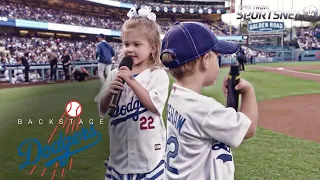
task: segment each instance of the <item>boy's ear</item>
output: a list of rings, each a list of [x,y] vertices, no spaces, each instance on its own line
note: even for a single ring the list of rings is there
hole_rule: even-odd
[[[210,54],[208,53],[207,52],[204,56],[203,54],[202,63],[204,69],[208,69],[209,67]]]

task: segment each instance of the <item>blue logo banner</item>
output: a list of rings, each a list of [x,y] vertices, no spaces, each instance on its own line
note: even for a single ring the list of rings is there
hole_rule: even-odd
[[[5,17],[0,17],[0,26],[11,26],[15,27],[16,26],[16,22],[15,19],[9,19]]]

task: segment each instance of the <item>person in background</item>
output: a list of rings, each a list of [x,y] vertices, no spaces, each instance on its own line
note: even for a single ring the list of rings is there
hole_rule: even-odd
[[[254,59],[254,55],[251,55],[250,58],[250,62],[251,64],[255,64]]]
[[[5,80],[6,82],[10,82],[9,71],[5,65],[2,66],[5,71],[4,74]],[[12,83],[11,81],[12,84],[16,84],[17,82],[16,78],[17,80],[16,75],[15,77],[13,73],[11,79]]]
[[[101,84],[102,86],[105,82],[105,80],[106,80],[104,75],[109,76],[107,75],[111,72],[112,64],[112,57],[115,56],[115,53],[112,47],[105,41],[105,37],[104,34],[99,34],[97,37],[99,41],[98,45],[97,43],[96,53],[96,57],[98,60],[98,75],[100,79]]]
[[[71,60],[68,50],[65,50],[63,55],[62,57],[62,61],[63,69],[65,76],[65,80],[70,80],[69,71],[69,66],[71,62]]]
[[[300,62],[301,60],[301,58],[302,56],[300,52],[298,59]]]
[[[83,67],[75,66],[77,65],[72,65],[72,73],[70,74],[73,74],[75,79],[75,80],[81,82],[81,81],[85,81],[88,79],[86,79],[89,74],[87,70]]]
[[[56,53],[51,53],[50,56],[50,82],[55,82],[57,79],[57,69],[58,61]]]
[[[29,83],[30,82],[29,79],[29,72],[30,66],[28,61],[26,57],[24,57],[28,55],[27,54],[26,52],[24,55],[21,53],[19,53],[18,56],[18,64],[20,64],[24,66],[24,70],[25,78],[24,76],[25,82],[25,83]]]
[[[245,59],[245,55],[244,51],[241,47],[240,45],[240,49],[237,53],[236,57],[238,62],[239,62],[240,66],[239,65],[240,70],[246,71],[245,70],[244,64],[246,60]]]

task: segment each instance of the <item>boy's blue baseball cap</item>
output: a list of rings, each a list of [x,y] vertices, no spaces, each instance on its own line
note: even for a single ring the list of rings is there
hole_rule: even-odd
[[[101,33],[96,36],[98,39],[98,37],[105,38],[105,35]]]
[[[168,68],[175,68],[180,66],[188,62],[196,59],[211,51],[223,54],[232,54],[238,51],[240,47],[240,44],[219,40],[217,38],[214,34],[208,27],[201,23],[195,22],[176,22],[169,30],[164,37],[162,42],[162,46],[160,59],[162,60],[163,53],[170,53],[175,56],[175,60],[168,62],[161,62]]]

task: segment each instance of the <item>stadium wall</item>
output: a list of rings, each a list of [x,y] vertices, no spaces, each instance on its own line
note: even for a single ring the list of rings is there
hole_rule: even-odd
[[[320,50],[308,50],[306,51],[302,51],[301,54],[301,61],[316,61],[318,60],[319,62],[320,58]]]

